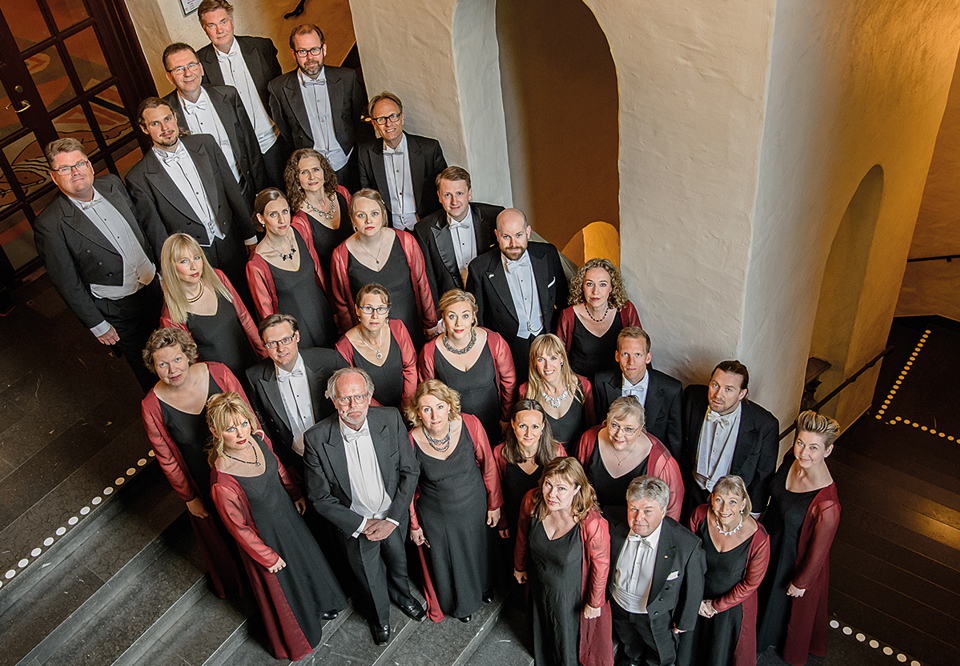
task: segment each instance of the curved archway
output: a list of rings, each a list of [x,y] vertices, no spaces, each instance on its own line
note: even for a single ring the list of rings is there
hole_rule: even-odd
[[[850,347],[857,321],[871,249],[878,219],[883,190],[884,176],[882,167],[878,164],[873,166],[863,178],[844,212],[833,240],[824,271],[810,348],[810,356],[828,361],[832,365],[821,377],[823,396],[837,387],[849,375],[856,371],[862,359],[850,357]],[[822,411],[831,416],[842,415],[841,400],[836,400],[825,405]]]

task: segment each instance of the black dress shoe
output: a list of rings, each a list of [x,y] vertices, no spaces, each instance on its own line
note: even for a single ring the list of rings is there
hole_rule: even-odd
[[[339,614],[339,611],[331,611],[323,614],[321,618],[325,621],[329,621],[337,618]]]
[[[457,618],[460,622],[464,623],[468,623],[471,621],[472,617],[471,615],[468,615],[463,617]]]
[[[390,629],[389,624],[380,625],[372,622],[371,621],[370,626],[375,643],[379,646],[383,646],[387,645],[390,639]]]
[[[494,597],[494,593],[492,589],[483,591],[482,596],[482,602],[486,604],[493,602]]]
[[[418,622],[422,621],[425,616],[425,612],[421,605],[415,600],[411,600],[408,604],[399,606],[400,610],[406,615],[412,619]]]

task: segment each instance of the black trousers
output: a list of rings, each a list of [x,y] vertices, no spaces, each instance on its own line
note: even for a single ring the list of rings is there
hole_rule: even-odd
[[[159,327],[159,321],[162,304],[162,297],[158,277],[134,294],[117,300],[103,299],[95,299],[95,303],[107,322],[113,326],[120,339],[112,348],[115,353],[122,355],[130,366],[145,393],[157,383],[158,377],[146,367],[142,358],[142,352],[151,333]]]
[[[292,152],[288,144],[281,135],[274,144],[263,156],[268,179],[268,183],[263,186],[265,187],[268,185],[276,187],[282,191],[286,191],[284,176],[286,164]]]
[[[620,642],[623,653],[631,662],[653,666],[673,666],[676,662],[676,652],[677,642],[672,630],[671,620],[669,616],[662,617],[652,617],[648,614],[631,613],[623,609],[616,600],[611,600],[612,620],[614,630]],[[661,633],[669,632],[668,636],[658,642],[654,633]]]
[[[355,538],[348,535],[343,535],[346,554],[352,570],[365,597],[368,605],[366,612],[368,619],[382,625],[389,625],[389,610],[391,601],[399,605],[408,605],[415,601],[410,591],[404,542],[404,536],[408,528],[402,525],[394,529],[386,539],[379,541],[370,541],[362,534]]]
[[[344,186],[348,191],[352,195],[360,189],[360,181],[358,159],[358,149],[355,147],[346,164],[340,169],[335,172],[337,177],[338,184]]]
[[[518,386],[528,380],[530,347],[535,336],[531,336],[526,338],[521,338],[513,334],[505,335],[501,333],[508,344],[512,355],[515,367]]]

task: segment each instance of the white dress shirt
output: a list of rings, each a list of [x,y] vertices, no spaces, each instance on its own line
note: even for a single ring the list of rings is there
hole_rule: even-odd
[[[275,366],[281,398],[293,433],[292,449],[301,457],[304,451],[303,438],[305,431],[314,425],[315,421],[312,407],[310,388],[306,374],[302,355],[299,355],[292,370],[288,372],[279,367]]]
[[[388,185],[392,227],[397,229],[412,230],[418,220],[416,213],[416,204],[410,164],[407,137],[404,133],[398,146],[394,149],[383,143],[383,162]]]
[[[630,532],[617,559],[612,597],[625,610],[632,613],[647,614],[647,603],[656,561],[656,557],[662,526],[662,522],[651,535],[645,538]]]
[[[214,107],[207,91],[202,86],[196,103],[189,101],[178,92],[178,95],[187,125],[192,134],[207,134],[212,136],[217,142],[236,180],[239,184],[240,174],[235,154],[224,126]]]
[[[339,421],[340,431],[343,439],[349,477],[352,501],[350,509],[363,517],[362,523],[352,536],[356,538],[360,535],[370,519],[384,519],[392,504],[392,499],[387,495],[367,420],[366,419],[358,431]]]
[[[311,135],[314,141],[314,148],[326,157],[332,168],[336,171],[343,168],[347,163],[349,156],[353,151],[352,146],[349,154],[345,153],[336,139],[331,107],[325,79],[325,69],[321,67],[321,71],[316,80],[306,77],[302,71],[298,71],[298,79],[307,114],[309,119]]]
[[[501,254],[508,284],[519,323],[517,337],[524,338],[539,335],[543,330],[543,322],[536,283],[529,252],[525,251],[519,260],[514,261]]]
[[[171,153],[154,147],[154,151],[161,164],[176,186],[184,196],[199,220],[206,228],[208,236],[206,247],[212,245],[215,239],[223,239],[225,236],[215,220],[211,205],[200,178],[197,168],[182,141],[178,141],[175,151]]]
[[[622,396],[634,395],[640,401],[641,405],[645,406],[645,402],[648,390],[649,382],[649,372],[645,371],[643,376],[636,384],[632,384],[624,376],[622,380],[622,387],[621,391]]]
[[[83,202],[67,197],[106,238],[121,256],[123,269],[122,285],[107,285],[89,284],[90,292],[96,298],[116,300],[132,295],[142,287],[151,283],[156,273],[155,266],[145,253],[129,224],[112,204],[94,189],[93,199],[88,202]],[[111,325],[105,320],[89,330],[98,337],[109,331]]]
[[[714,486],[719,479],[728,474],[735,449],[741,421],[742,403],[740,403],[734,411],[725,416],[721,416],[708,407],[700,433],[696,467],[694,475],[699,487],[712,492]]]
[[[468,264],[478,255],[472,214],[472,210],[468,204],[466,216],[459,223],[448,215],[447,218],[457,262],[464,284],[466,283]]]
[[[258,93],[254,82],[240,50],[238,41],[234,39],[229,50],[225,54],[216,48],[214,49],[218,60],[225,84],[234,86],[237,90],[255,132],[261,152],[265,154],[277,142],[277,133],[261,98]]]

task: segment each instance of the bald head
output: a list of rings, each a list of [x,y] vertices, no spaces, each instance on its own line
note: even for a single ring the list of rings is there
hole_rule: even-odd
[[[526,251],[531,232],[524,213],[517,209],[512,208],[503,210],[497,217],[496,224],[497,241],[502,254],[509,259],[514,261],[520,259]]]

